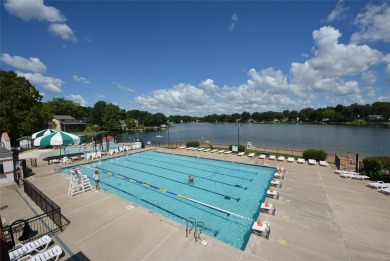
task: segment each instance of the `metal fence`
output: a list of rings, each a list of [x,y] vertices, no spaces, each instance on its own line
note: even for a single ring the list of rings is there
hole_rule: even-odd
[[[16,244],[29,242],[41,237],[44,235],[51,235],[63,230],[66,226],[70,224],[70,221],[61,215],[61,209],[56,209],[52,211],[24,220],[18,220],[9,225],[4,227],[4,231],[5,241],[7,245],[8,250],[12,250]],[[27,239],[20,238],[25,232],[27,225],[29,228],[28,235]],[[59,216],[61,221],[61,222],[53,222],[53,216]],[[58,223],[62,224],[58,227]]]
[[[44,194],[30,182],[26,179],[25,179],[23,183],[24,183],[24,191],[41,209],[44,213],[48,213],[49,216],[52,220],[58,227],[62,227],[61,208],[49,198]]]

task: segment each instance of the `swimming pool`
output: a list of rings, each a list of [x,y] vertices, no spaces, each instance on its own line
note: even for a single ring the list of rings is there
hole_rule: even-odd
[[[256,220],[260,212],[260,204],[265,201],[266,193],[276,169],[272,168],[201,158],[171,154],[155,151],[146,151],[100,161],[79,165],[80,170],[91,179],[95,169],[99,170],[101,177],[100,187],[114,194],[181,223],[186,224],[187,219],[191,218],[204,223],[203,233],[216,238],[240,249],[244,250],[251,233],[251,228],[254,220]],[[193,175],[195,179],[193,184],[188,182],[188,175]],[[65,174],[70,174],[69,169],[64,169]]]

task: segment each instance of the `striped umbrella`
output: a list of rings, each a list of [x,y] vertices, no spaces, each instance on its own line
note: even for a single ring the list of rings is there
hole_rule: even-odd
[[[44,136],[42,136],[34,140],[34,146],[38,146],[42,147],[53,146],[64,145],[79,144],[80,142],[80,137],[77,135],[61,131],[57,131],[59,132],[52,133],[48,135]]]
[[[43,130],[35,133],[33,134],[32,134],[31,138],[34,139],[38,138],[39,137],[43,136],[56,132],[56,130],[50,129],[45,129],[47,130]]]

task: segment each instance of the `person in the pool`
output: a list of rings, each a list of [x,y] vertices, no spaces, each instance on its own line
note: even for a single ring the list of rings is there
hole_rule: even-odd
[[[188,182],[192,184],[194,183],[194,176],[191,176],[191,174],[188,178]]]

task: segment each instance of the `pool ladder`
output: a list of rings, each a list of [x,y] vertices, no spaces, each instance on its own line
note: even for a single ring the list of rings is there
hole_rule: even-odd
[[[194,231],[194,233],[193,233],[195,240],[195,242],[199,241],[201,239],[200,236],[202,232],[204,229],[204,223],[202,222],[197,222],[195,218],[194,218],[191,217],[186,220],[186,236],[187,238],[193,229]]]

